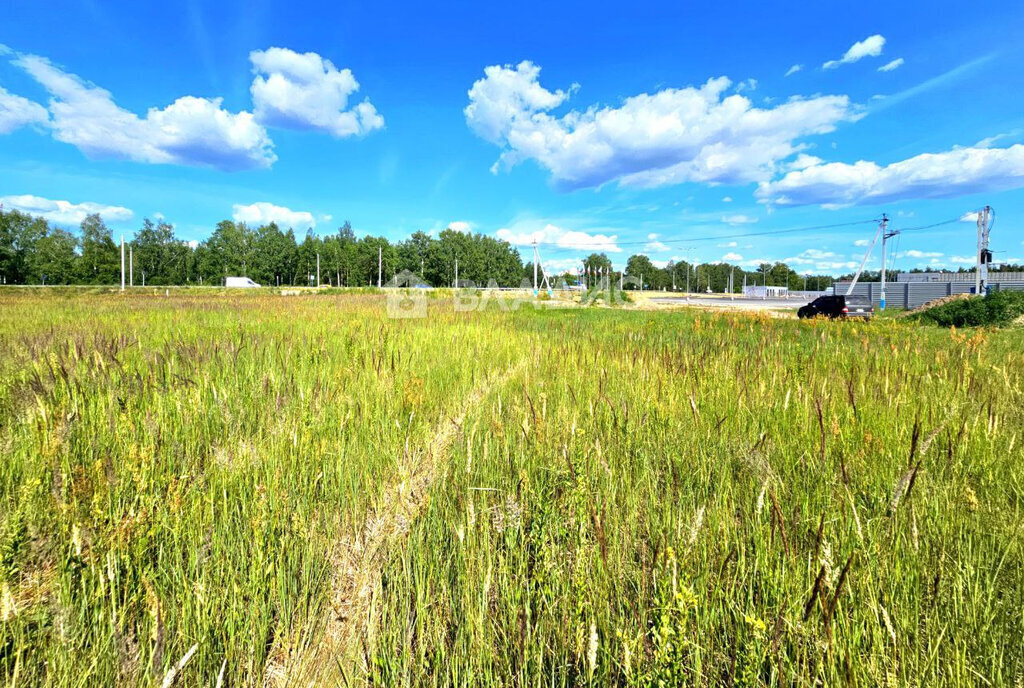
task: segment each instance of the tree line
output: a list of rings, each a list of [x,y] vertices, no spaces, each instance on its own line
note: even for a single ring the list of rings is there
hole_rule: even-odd
[[[130,268],[136,285],[222,285],[226,276],[246,276],[263,285],[308,285],[317,283],[338,286],[368,286],[387,281],[403,270],[411,271],[433,286],[453,285],[456,258],[459,266],[459,279],[484,284],[493,279],[501,286],[519,286],[526,273],[518,251],[506,242],[480,234],[472,235],[447,228],[436,237],[418,231],[404,241],[393,244],[383,237],[365,236],[357,239],[348,221],[334,233],[322,237],[310,231],[299,241],[292,229],[282,230],[275,222],[256,227],[228,220],[220,222],[204,242],[188,242],[176,237],[171,223],[146,219],[124,249],[132,258]],[[121,246],[99,215],[86,216],[76,233],[48,223],[45,219],[16,211],[0,211],[0,282],[7,284],[92,285],[120,284],[121,275]]]
[[[384,237],[357,237],[347,221],[332,235],[316,235],[310,230],[299,240],[292,229],[283,230],[274,222],[256,227],[229,220],[221,221],[204,242],[187,242],[177,237],[171,223],[146,220],[126,245],[135,285],[222,285],[226,276],[246,276],[263,285],[302,285],[319,284],[352,287],[383,284],[405,270],[432,286],[453,286],[457,267],[459,283],[516,287],[533,278],[533,263],[523,262],[518,250],[507,242],[489,236],[446,229],[436,236],[420,231],[394,244]],[[121,247],[99,215],[88,215],[75,233],[18,210],[0,211],[0,284],[107,285],[120,283]],[[701,292],[740,292],[745,284],[786,286],[793,290],[822,290],[835,281],[828,275],[801,275],[783,262],[765,263],[749,270],[725,262],[694,264],[675,260],[659,268],[644,254],[630,256],[624,273],[636,279],[625,287],[650,289]],[[585,279],[591,285],[598,278],[621,279],[606,253],[593,253],[583,261],[581,268],[550,277],[574,285]]]

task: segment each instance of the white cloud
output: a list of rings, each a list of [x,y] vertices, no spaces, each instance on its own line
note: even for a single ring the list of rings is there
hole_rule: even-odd
[[[963,214],[960,219],[961,222],[964,222],[976,224],[978,220],[979,213],[976,211],[972,211]]]
[[[32,195],[11,195],[0,197],[0,203],[7,209],[14,209],[44,218],[49,222],[61,225],[78,225],[90,214],[99,214],[104,221],[113,222],[130,220],[133,216],[133,211],[125,207],[100,204],[92,202],[73,203],[63,200],[54,200]]]
[[[276,159],[266,132],[248,112],[232,113],[221,108],[221,100],[185,96],[163,109],[150,108],[144,118],[117,106],[109,92],[60,69],[41,56],[25,55],[16,57],[13,63],[27,72],[49,92],[50,126],[55,139],[77,146],[87,157],[125,159],[141,162],[205,166],[225,170],[233,170],[269,167]]]
[[[897,258],[907,257],[910,258],[940,258],[944,256],[944,254],[940,252],[928,252],[915,249],[911,249],[897,254]]]
[[[758,81],[753,78],[749,78],[745,80],[740,82],[736,85],[735,89],[737,93],[745,91],[752,91],[757,89]]]
[[[861,41],[854,43],[839,60],[831,60],[823,64],[823,69],[832,69],[842,64],[846,64],[856,62],[866,57],[877,57],[882,53],[886,40],[882,35],[876,34]]]
[[[904,64],[904,58],[897,58],[878,68],[878,72],[889,72],[894,70],[898,68]]]
[[[734,248],[738,246],[738,243],[735,241],[731,241],[724,243],[716,245],[721,248]]]
[[[644,246],[644,252],[652,252],[657,253],[666,252],[671,250],[671,248],[665,244],[659,241],[651,241]]]
[[[828,271],[846,269],[853,269],[859,267],[859,262],[855,261],[819,261],[814,264],[814,269],[822,271]]]
[[[840,258],[837,253],[815,249],[807,249],[793,257],[785,258],[783,262],[790,264],[803,265],[814,264],[818,262],[832,260]]]
[[[48,123],[49,119],[48,113],[44,107],[23,97],[10,93],[0,85],[0,135],[7,134],[23,126],[35,124],[44,125]]]
[[[950,198],[974,193],[996,191],[1024,187],[1024,145],[1017,144],[1008,148],[956,148],[947,152],[923,154],[885,166],[863,160],[855,163],[824,163],[788,173],[779,180],[760,183],[755,195],[762,201],[782,205],[820,205],[831,207],[859,204],[873,204],[923,198]]]
[[[726,262],[731,261],[743,261],[743,256],[737,253],[733,252],[728,252],[722,256],[721,260]]]
[[[804,169],[820,164],[823,160],[815,156],[803,153],[799,153],[792,161],[785,163],[782,167],[785,172]]]
[[[359,84],[349,69],[339,70],[328,60],[313,52],[301,54],[285,48],[273,47],[266,50],[253,50],[249,56],[255,76],[251,88],[256,120],[268,126],[326,132],[338,138],[364,134],[383,127],[385,122],[370,101],[365,100],[349,109],[349,97],[359,90]]]
[[[759,219],[758,218],[743,214],[734,214],[721,217],[722,222],[726,223],[733,226],[737,225],[758,223]]]
[[[257,202],[250,205],[233,204],[233,217],[235,221],[257,226],[264,225],[274,222],[284,228],[305,229],[315,227],[316,221],[312,213],[305,211],[294,211],[286,207],[276,205],[266,202]]]
[[[548,275],[561,275],[566,272],[570,272],[576,274],[578,269],[581,267],[582,259],[578,258],[569,258],[549,259],[542,257],[541,265]]]
[[[734,201],[733,200],[730,196],[726,196],[722,198],[722,202],[726,203],[730,203]]]
[[[804,271],[811,270],[826,272],[841,270],[847,270],[857,268],[860,264],[858,260],[844,260],[842,256],[833,252],[816,249],[808,249],[796,255],[786,258],[781,261],[791,266],[801,266],[806,267]],[[766,262],[764,259],[757,262]]]
[[[551,172],[556,183],[567,188],[595,187],[614,180],[623,185],[651,187],[687,182],[746,183],[770,179],[780,162],[802,150],[801,138],[833,131],[839,122],[856,120],[861,112],[844,96],[819,96],[805,99],[794,98],[773,108],[757,108],[742,94],[725,95],[732,83],[726,77],[713,78],[700,87],[671,88],[626,98],[620,107],[590,107],[583,111],[573,110],[558,118],[548,112],[566,102],[574,89],[550,91],[539,84],[540,68],[528,61],[515,66],[489,66],[484,77],[473,84],[464,113],[469,127],[483,138],[502,147],[503,151],[492,172],[532,159]]]
[[[950,262],[954,263],[965,264],[976,264],[977,260],[977,256],[960,256],[954,255],[949,258]]]
[[[454,231],[463,233],[468,234],[472,234],[472,224],[466,221],[455,221],[448,224],[447,228]]]
[[[496,233],[496,237],[518,247],[532,245],[535,241],[541,244],[553,244],[561,248],[601,252],[622,252],[622,248],[617,245],[617,235],[592,234],[582,231],[570,230],[551,224],[546,224],[543,228],[536,230],[529,230],[522,227],[499,229]]]
[[[868,239],[858,239],[853,242],[854,247],[865,247],[869,246],[870,242]]]
[[[1013,129],[1013,130],[982,139],[974,146],[980,148],[986,148],[990,147],[997,142],[1004,139],[1014,139],[1019,137],[1024,131],[1021,129]]]
[[[784,76],[788,77],[800,71],[804,68],[802,64],[793,64],[787,71]]]

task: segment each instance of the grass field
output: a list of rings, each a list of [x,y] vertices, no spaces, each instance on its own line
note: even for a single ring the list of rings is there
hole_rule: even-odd
[[[382,296],[364,294],[278,296],[216,292],[149,295],[26,293],[0,290],[0,680],[6,686],[202,685],[661,685],[1020,685],[1024,680],[1024,450],[1024,341],[1019,330],[950,331],[903,320],[854,323],[771,319],[757,314],[590,309],[457,312],[438,300],[427,319],[388,320]]]

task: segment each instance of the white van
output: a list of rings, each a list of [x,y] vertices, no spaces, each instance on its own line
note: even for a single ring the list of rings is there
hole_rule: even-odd
[[[225,287],[249,288],[260,287],[261,285],[246,277],[225,277]]]

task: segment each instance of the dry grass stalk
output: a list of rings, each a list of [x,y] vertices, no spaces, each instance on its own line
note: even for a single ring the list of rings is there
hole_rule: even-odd
[[[363,671],[369,668],[367,656],[374,637],[373,608],[379,593],[383,566],[395,546],[407,535],[412,523],[426,502],[429,490],[442,460],[462,426],[468,410],[477,407],[492,389],[499,389],[526,366],[523,360],[491,381],[483,381],[460,405],[460,413],[441,423],[429,434],[433,439],[424,452],[414,452],[408,478],[384,490],[377,507],[356,537],[340,540],[333,557],[329,612],[317,640],[306,637],[291,648],[278,647],[271,652],[265,671],[265,686],[276,686],[332,683],[328,678],[344,666],[346,659],[354,656],[357,648],[363,646]]]
[[[175,682],[177,678],[192,658],[198,649],[198,643],[194,643],[191,647],[178,661],[175,665],[170,668],[166,674],[161,684],[161,688],[170,688]]]

